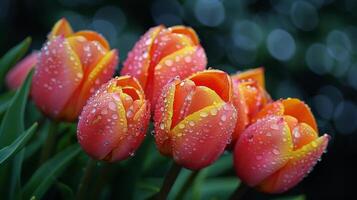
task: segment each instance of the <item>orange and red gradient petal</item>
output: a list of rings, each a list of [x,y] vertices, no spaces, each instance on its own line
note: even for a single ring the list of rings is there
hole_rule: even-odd
[[[107,40],[100,34],[94,31],[90,31],[86,30],[87,31],[80,31],[73,34],[75,36],[81,36],[85,38],[86,38],[87,41],[95,41],[100,43],[102,47],[109,51],[110,47],[110,46]]]
[[[126,137],[122,137],[117,144],[117,147],[113,150],[112,154],[111,161],[122,160],[132,155],[134,155],[135,150],[139,147],[145,137],[147,128],[149,122],[150,116],[150,109],[149,102],[145,101],[136,113],[133,114],[133,116],[129,115],[128,112],[126,114],[128,126],[127,133]]]
[[[128,53],[128,56],[123,65],[124,65],[122,69],[120,74],[123,75],[129,75],[133,76],[138,79],[144,89],[146,86],[147,79],[148,75],[148,71],[150,63],[150,54],[151,48],[156,37],[159,33],[164,27],[162,26],[158,26],[150,29],[145,33],[135,45],[132,50]]]
[[[195,45],[199,45],[199,39],[196,33],[192,28],[179,25],[177,26],[173,26],[169,28],[168,28],[171,33],[175,33],[184,35],[190,38],[191,40],[194,44]]]
[[[232,84],[231,79],[228,75],[228,74],[220,70],[204,70],[206,71],[199,72],[188,77],[188,79],[192,80],[195,84],[197,86],[204,86],[213,90],[220,96],[222,100],[227,102],[232,100],[232,94],[233,96],[232,88]]]
[[[283,117],[271,116],[270,117],[264,118],[249,126],[241,135],[235,146],[234,153],[234,163],[236,172],[241,179],[250,186],[255,186],[285,165],[288,161],[288,157],[291,153],[293,149],[292,139],[289,128]]]
[[[104,160],[112,161],[112,151],[116,148],[119,141],[127,135],[127,123],[124,108],[119,98],[117,93],[111,93],[103,92],[107,89],[104,87],[97,91],[95,96],[91,97],[87,104],[83,109],[78,125],[78,130],[77,134],[79,142],[86,153],[92,157],[99,160],[106,159]]]
[[[277,100],[277,101],[270,103],[263,107],[253,118],[252,116],[251,123],[257,122],[256,121],[259,119],[265,118],[265,117],[273,115],[282,116],[284,115],[284,106],[281,102],[281,100]]]
[[[49,39],[52,39],[58,36],[66,37],[72,34],[73,32],[73,31],[68,21],[64,18],[63,18],[56,22],[56,23],[52,29],[49,35],[48,36]]]
[[[265,192],[270,193],[281,193],[293,187],[299,183],[304,177],[304,176],[310,172],[322,155],[326,148],[330,137],[326,134],[305,145],[290,155],[292,158],[286,165],[273,175],[265,180],[260,184],[259,189]]]
[[[238,74],[232,75],[232,79],[236,81],[252,80],[257,81],[258,84],[263,88],[265,88],[265,82],[264,69],[263,67],[259,67],[259,68],[252,69],[241,72],[236,73]]]
[[[172,120],[173,116],[173,109],[175,93],[176,85],[181,82],[175,78],[173,81],[165,86],[161,95],[158,100],[155,110],[154,116],[155,136],[155,140],[158,150],[164,155],[168,156],[172,155],[171,140],[169,133],[171,129]]]
[[[149,84],[145,90],[147,97],[150,101],[153,106],[155,106],[157,99],[160,95],[164,86],[171,80],[177,76],[181,79],[187,78],[189,76],[194,73],[205,69],[207,63],[206,58],[204,51],[201,47],[186,47],[177,51],[162,59],[156,67],[154,74],[153,80],[152,84]]]
[[[295,117],[299,122],[303,122],[309,125],[316,131],[318,131],[316,122],[314,117],[309,107],[302,101],[298,99],[294,98],[289,98],[281,101],[284,106],[284,115],[289,115]]]
[[[20,87],[23,82],[26,78],[27,75],[30,71],[32,69],[36,66],[39,54],[40,53],[36,51],[27,56],[13,67],[7,74],[6,77],[6,83],[9,88],[13,90],[14,90]]]
[[[176,162],[186,168],[196,170],[207,166],[214,162],[222,153],[227,145],[231,140],[231,134],[234,128],[236,119],[236,112],[234,106],[229,103],[219,103],[204,108],[188,116],[177,125],[173,129],[171,133],[173,149],[173,157]]]
[[[233,81],[233,104],[235,107],[237,111],[237,119],[238,119],[236,123],[235,129],[232,136],[232,146],[234,146],[235,142],[236,142],[240,135],[245,129],[246,127],[249,123],[248,113],[248,109],[243,96],[241,92],[240,91],[239,82],[235,81]]]
[[[34,74],[32,82],[32,90],[31,94],[37,106],[45,113],[51,117],[56,118],[62,110],[74,92],[78,87],[80,85],[83,78],[83,73],[81,64],[79,58],[71,48],[68,42],[61,36],[49,41],[42,49],[39,57],[39,61]]]

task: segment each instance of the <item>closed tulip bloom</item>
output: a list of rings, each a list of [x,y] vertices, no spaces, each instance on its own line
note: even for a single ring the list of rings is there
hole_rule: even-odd
[[[235,146],[234,153],[234,164],[237,174],[243,182],[264,192],[271,193],[280,193],[288,190],[296,185],[309,173],[320,158],[327,146],[330,137],[326,134],[319,137],[316,122],[308,106],[300,100],[288,98],[290,99],[279,100],[268,105],[262,110],[258,114],[253,120],[254,123],[249,126],[241,135]]]
[[[214,70],[206,70],[195,74],[182,81],[175,79],[167,85],[159,99],[156,107],[154,119],[156,144],[160,152],[167,156],[172,156],[175,161],[183,167],[196,170],[207,166],[214,162],[222,153],[229,142],[236,122],[236,111],[232,103],[232,85],[230,77],[224,71]]]
[[[162,89],[167,83],[175,77],[178,76],[183,79],[198,71],[204,70],[206,66],[207,62],[205,53],[194,30],[188,27],[180,26],[174,26],[166,29],[164,26],[158,26],[152,28],[142,36],[128,55],[121,73],[123,75],[130,75],[136,77],[144,88],[147,97],[150,101],[152,106],[155,106],[157,98],[160,96]]]
[[[117,50],[110,50],[109,44],[100,34],[90,31],[85,31],[73,32],[69,24],[65,19],[60,19],[55,25],[48,37],[48,40],[41,50],[37,66],[32,81],[32,97],[35,103],[43,113],[52,118],[59,120],[74,121],[78,116],[87,99],[104,83],[108,81],[113,76],[118,60],[118,55]]]
[[[14,90],[20,87],[23,82],[26,78],[28,74],[36,65],[39,53],[36,51],[27,56],[19,62],[7,73],[6,78],[6,83],[9,89]]]
[[[145,136],[150,117],[150,106],[138,81],[134,78],[126,76],[117,77],[105,84],[89,99],[82,112],[78,124],[77,137],[81,146],[86,153],[95,159],[99,160],[103,160],[111,162],[122,160],[134,154],[135,150],[139,147]]]
[[[241,72],[231,76],[233,84],[233,102],[235,107],[237,111],[237,118],[238,118],[232,140],[232,147],[234,145],[239,136],[251,122],[251,118],[261,110],[265,105],[271,101],[270,95],[266,92],[265,87],[264,70],[262,67]]]

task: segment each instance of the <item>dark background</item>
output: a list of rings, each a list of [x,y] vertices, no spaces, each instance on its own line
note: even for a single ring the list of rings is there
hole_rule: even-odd
[[[252,67],[265,66],[267,87],[273,98],[292,97],[299,97],[310,105],[318,121],[321,134],[326,132],[332,136],[327,153],[323,155],[322,160],[303,182],[283,196],[304,194],[303,198],[310,199],[353,198],[356,185],[357,131],[357,61],[356,57],[357,41],[357,0],[312,0],[308,1],[272,0],[241,1],[229,0],[160,0],[146,1],[132,0],[126,1],[108,0],[0,0],[0,55],[29,35],[33,38],[32,49],[39,49],[52,26],[60,17],[67,17],[75,30],[84,29],[93,29],[103,34],[114,48],[119,48],[121,62],[125,60],[127,52],[131,49],[136,40],[150,27],[159,24],[171,25],[180,24],[191,26],[196,30],[207,53],[209,66],[221,69],[231,73]],[[276,196],[264,195],[251,191],[247,193],[246,199],[257,199],[276,198]]]

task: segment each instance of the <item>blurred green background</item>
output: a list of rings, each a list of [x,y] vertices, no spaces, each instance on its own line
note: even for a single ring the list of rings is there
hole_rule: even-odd
[[[127,53],[138,39],[149,27],[159,24],[171,25],[182,24],[190,26],[196,30],[207,53],[209,66],[224,70],[230,73],[252,67],[265,66],[267,87],[273,98],[299,97],[310,105],[318,121],[321,134],[326,132],[332,136],[327,153],[323,155],[322,160],[305,180],[295,188],[282,196],[292,196],[302,194],[307,199],[351,198],[355,193],[357,162],[357,61],[356,57],[357,41],[357,1],[353,0],[255,0],[251,1],[245,0],[155,0],[149,1],[131,0],[125,1],[108,0],[0,0],[0,55],[29,35],[33,38],[32,49],[40,49],[53,24],[61,17],[66,17],[75,30],[84,29],[93,29],[103,34],[109,41],[112,47],[119,49],[121,62],[125,60]],[[258,199],[275,198],[275,196],[265,195],[250,191],[244,198],[249,199]],[[216,183],[211,185],[212,190],[225,186]],[[227,173],[231,176],[235,173],[230,169]],[[119,182],[115,187],[122,187]]]

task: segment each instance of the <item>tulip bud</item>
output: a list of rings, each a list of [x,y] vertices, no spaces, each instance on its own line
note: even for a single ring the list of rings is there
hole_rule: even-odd
[[[256,187],[263,192],[272,193],[280,193],[288,190],[297,184],[309,173],[320,158],[327,146],[329,138],[326,134],[318,138],[316,122],[308,106],[298,99],[290,99],[279,100],[266,106],[253,120],[254,123],[247,128],[241,135],[235,146],[234,153],[234,164],[237,174],[241,180],[251,187]]]
[[[36,51],[27,56],[19,62],[7,73],[6,78],[6,83],[9,89],[14,90],[15,90],[20,87],[23,82],[26,78],[28,74],[35,66],[37,62],[38,54],[40,54]]]
[[[191,169],[200,169],[211,164],[220,156],[231,139],[231,135],[236,122],[236,111],[232,103],[232,85],[230,77],[224,71],[214,70],[206,70],[195,74],[182,81],[175,79],[165,86],[162,94],[159,99],[156,107],[154,119],[155,131],[155,140],[158,148],[161,153],[167,156],[172,156],[175,161],[184,167]]]
[[[233,102],[235,107],[237,111],[237,117],[238,119],[236,125],[235,130],[232,137],[232,145],[233,147],[239,136],[251,122],[251,118],[263,108],[267,103],[271,101],[269,94],[265,91],[264,70],[261,66],[261,68],[253,69],[242,72],[236,74],[231,76],[233,84]]]
[[[32,96],[35,103],[45,115],[55,119],[62,119],[68,121],[72,121],[76,119],[85,103],[94,91],[98,89],[102,83],[107,82],[112,76],[118,61],[118,54],[116,50],[111,50],[106,40],[99,33],[88,31],[81,31],[73,33],[71,27],[65,19],[61,19],[54,27],[48,37],[48,41],[42,48],[39,56],[38,65],[35,70],[32,82]]]
[[[111,162],[122,160],[133,154],[135,150],[139,147],[145,136],[150,117],[149,103],[145,98],[144,93],[138,81],[134,78],[127,76],[123,76],[114,78],[110,81],[102,86],[88,101],[84,107],[79,119],[78,126],[77,136],[80,144],[86,153],[95,159],[99,160],[103,160]]]
[[[171,80],[175,77],[178,76],[183,79],[198,71],[204,70],[207,63],[205,52],[199,43],[199,39],[193,29],[182,26],[174,26],[166,29],[164,26],[158,26],[153,28],[152,28],[137,42],[124,63],[124,66],[121,72],[121,75],[130,75],[136,77],[144,88],[147,97],[150,101],[152,106],[155,106],[157,99],[160,95],[163,87]]]

